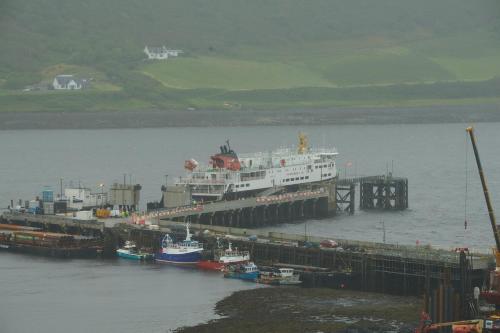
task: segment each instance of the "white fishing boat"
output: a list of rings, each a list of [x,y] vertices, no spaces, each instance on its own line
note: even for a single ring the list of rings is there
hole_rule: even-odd
[[[258,281],[259,283],[275,285],[294,285],[301,284],[300,275],[291,268],[274,268],[270,270],[261,270],[260,275]]]

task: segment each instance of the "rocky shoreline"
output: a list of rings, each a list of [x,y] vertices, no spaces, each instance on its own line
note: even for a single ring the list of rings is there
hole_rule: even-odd
[[[346,108],[312,109],[274,110],[265,111],[261,110],[173,110],[127,111],[75,112],[70,111],[62,112],[24,112],[0,111],[0,130],[39,129],[93,129],[136,128],[184,127],[237,126],[318,125],[347,124],[388,124],[411,123],[460,123],[483,122],[500,122],[500,105],[484,105],[439,106],[423,107],[393,108]]]
[[[217,303],[215,311],[221,318],[192,327],[179,328],[175,333],[213,332],[224,333],[243,332],[274,332],[278,333],[329,332],[356,333],[379,332],[411,333],[417,325],[421,308],[421,301],[414,297],[403,297],[372,293],[321,288],[281,287],[269,287],[235,292],[235,293]]]

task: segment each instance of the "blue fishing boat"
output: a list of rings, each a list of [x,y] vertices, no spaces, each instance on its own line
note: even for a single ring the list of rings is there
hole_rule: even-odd
[[[155,260],[159,262],[181,264],[196,264],[201,260],[203,248],[203,244],[191,239],[191,235],[189,229],[189,225],[186,223],[186,236],[185,240],[175,243],[168,233],[162,238],[160,252],[155,254]]]
[[[151,253],[147,253],[143,252],[137,250],[137,247],[135,243],[131,241],[126,241],[125,245],[121,248],[120,248],[116,251],[118,256],[122,258],[128,259],[139,260],[145,260],[152,259],[153,255]]]
[[[259,274],[259,270],[257,266],[252,262],[247,262],[249,263],[228,266],[224,272],[224,278],[232,278],[245,280],[250,281],[257,281]]]

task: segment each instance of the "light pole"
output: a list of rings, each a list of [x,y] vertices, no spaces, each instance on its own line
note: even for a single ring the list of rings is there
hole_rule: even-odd
[[[386,232],[385,225],[384,221],[379,222],[381,223],[383,232],[383,242],[385,245],[386,241]]]
[[[99,186],[101,190],[101,208],[103,208],[104,204],[104,195],[103,191],[104,185],[102,182],[100,185],[99,183]]]
[[[307,234],[307,220],[305,220],[304,225],[304,240],[306,243],[308,239]]]

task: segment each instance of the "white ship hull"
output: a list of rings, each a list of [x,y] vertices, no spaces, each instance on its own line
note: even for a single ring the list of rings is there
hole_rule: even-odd
[[[306,150],[299,153],[295,150],[289,149],[283,149],[272,152],[243,155],[237,156],[229,147],[224,151],[221,146],[222,153],[212,157],[213,163],[210,167],[196,169],[197,164],[185,178],[181,178],[177,184],[189,187],[193,200],[218,200],[224,198],[232,199],[255,194],[273,188],[280,188],[295,187],[301,185],[333,180],[337,175],[335,159],[337,153],[335,149]]]

